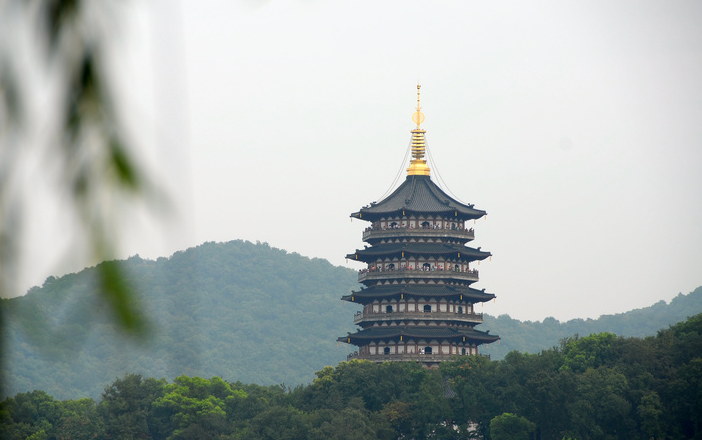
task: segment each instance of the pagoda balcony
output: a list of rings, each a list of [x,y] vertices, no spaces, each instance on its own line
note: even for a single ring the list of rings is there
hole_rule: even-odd
[[[354,317],[354,324],[358,325],[359,323],[364,322],[392,321],[403,320],[425,321],[442,320],[446,320],[476,323],[478,324],[483,322],[483,313],[477,313],[438,312],[426,312],[418,311],[408,312],[404,311],[392,312],[364,312],[358,311]]]
[[[429,228],[396,227],[383,229],[377,228],[367,228],[363,233],[363,241],[370,240],[397,237],[398,235],[410,237],[454,238],[466,240],[473,240],[475,237],[473,229],[445,228]]]
[[[375,280],[381,280],[414,279],[418,280],[423,279],[440,279],[445,280],[478,281],[478,272],[475,268],[463,271],[434,269],[430,270],[424,269],[399,268],[397,269],[363,269],[359,270],[358,279],[359,282]]]
[[[425,354],[415,353],[387,354],[362,354],[355,352],[347,355],[347,360],[357,359],[368,360],[375,362],[396,361],[413,361],[429,363],[434,362],[442,362],[450,360],[453,358],[469,356],[482,356],[490,359],[490,355],[488,354],[467,355],[449,354]]]

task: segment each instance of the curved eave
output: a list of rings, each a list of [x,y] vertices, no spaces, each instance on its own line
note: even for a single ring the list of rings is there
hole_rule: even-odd
[[[358,219],[372,222],[383,218],[406,217],[426,215],[442,215],[448,218],[455,218],[459,220],[476,220],[487,215],[487,211],[474,209],[466,210],[460,210],[455,208],[451,208],[440,211],[416,211],[405,207],[403,208],[384,212],[372,211],[368,208],[363,208],[356,212],[350,214],[350,217]]]
[[[393,257],[404,258],[408,256],[439,256],[450,257],[464,261],[470,261],[483,260],[491,256],[491,253],[456,244],[416,243],[394,243],[377,245],[363,250],[358,250],[354,253],[346,255],[346,258],[365,262],[372,262],[379,258]]]
[[[437,297],[449,299],[453,298],[476,303],[489,301],[497,297],[496,295],[479,290],[468,288],[458,288],[442,285],[411,285],[403,284],[401,285],[379,286],[372,286],[341,297],[342,300],[361,304],[367,304],[372,302],[377,299],[396,298],[402,297],[409,298],[416,298]]]
[[[479,344],[487,344],[498,341],[501,338],[497,335],[491,335],[488,333],[470,329],[440,328],[414,327],[396,327],[371,327],[343,337],[339,337],[336,341],[344,342],[356,345],[365,345],[370,342],[376,340],[398,340],[402,337],[403,340],[411,339],[434,340],[440,339],[451,340],[457,342],[469,342]]]
[[[388,197],[377,203],[373,203],[352,214],[351,217],[363,220],[373,221],[385,217],[400,217],[410,215],[443,215],[463,220],[477,219],[487,215],[486,211],[473,208],[473,205],[468,205],[455,200],[438,187],[428,176],[407,176],[406,180]]]

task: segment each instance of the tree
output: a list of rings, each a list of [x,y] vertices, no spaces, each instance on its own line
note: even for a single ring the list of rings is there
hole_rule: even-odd
[[[562,369],[571,370],[577,372],[583,372],[589,368],[596,368],[614,360],[612,348],[617,336],[611,333],[600,333],[581,338],[577,337],[570,339],[566,339],[563,348],[564,359]]]
[[[270,408],[259,414],[249,421],[245,438],[253,440],[294,440],[307,438],[311,428],[309,416],[301,411],[290,406],[276,406]]]
[[[649,439],[656,439],[661,438],[663,431],[661,424],[662,406],[660,398],[656,392],[653,391],[643,397],[640,404],[637,408],[637,414],[639,418],[640,430],[644,438]]]
[[[62,408],[63,412],[61,420],[57,427],[57,438],[76,440],[91,440],[97,438],[104,438],[105,434],[103,421],[99,416],[97,410],[97,405],[93,399],[86,398],[78,400],[62,402]]]
[[[569,432],[573,437],[584,439],[627,439],[633,437],[635,426],[630,414],[632,407],[626,396],[629,389],[626,377],[615,368],[602,366],[596,369],[591,368],[576,377],[575,399],[568,406],[571,428]]]
[[[161,416],[171,421],[172,436],[168,438],[178,439],[192,438],[193,435],[215,436],[227,434],[230,430],[226,412],[228,399],[233,399],[246,397],[246,393],[241,390],[231,388],[230,384],[217,377],[208,380],[198,377],[180,376],[174,380],[174,384],[166,386],[166,394],[155,400],[153,406]]]
[[[536,425],[525,418],[509,413],[504,413],[495,417],[490,422],[490,435],[492,440],[529,440],[530,435],[534,432]]]
[[[152,405],[155,400],[163,396],[166,384],[164,380],[158,380],[151,378],[144,380],[140,374],[127,374],[122,379],[118,379],[111,385],[105,388],[99,408],[104,421],[106,434],[111,438],[122,439],[134,439],[138,438],[145,439],[153,438],[157,428],[151,423],[153,414]]]
[[[7,439],[24,439],[33,436],[38,438],[55,434],[55,426],[59,424],[63,414],[61,402],[56,401],[50,396],[44,392],[35,390],[34,392],[17,394],[14,399],[7,399],[0,403],[0,438]]]
[[[479,436],[485,437],[488,433],[490,420],[501,413],[501,404],[495,392],[496,386],[500,379],[497,362],[482,356],[465,356],[449,362],[445,362],[440,365],[439,371],[446,376],[448,383],[457,395],[452,403],[454,423],[461,426],[463,430],[468,431],[469,427],[476,423]]]

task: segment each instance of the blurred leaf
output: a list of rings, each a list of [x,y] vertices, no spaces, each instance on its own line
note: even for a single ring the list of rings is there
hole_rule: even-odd
[[[143,335],[146,330],[146,323],[144,319],[138,312],[132,290],[126,281],[121,265],[118,261],[106,261],[98,266],[100,277],[101,293],[106,301],[110,304],[118,322],[124,329],[134,334]]]
[[[110,140],[111,163],[116,172],[119,181],[124,187],[135,191],[140,189],[139,180],[139,176],[136,168],[120,140],[114,135]]]
[[[80,7],[80,0],[48,0],[40,3],[42,3],[43,22],[41,28],[44,31],[50,47],[54,49],[57,44],[63,28],[70,19],[75,16]]]

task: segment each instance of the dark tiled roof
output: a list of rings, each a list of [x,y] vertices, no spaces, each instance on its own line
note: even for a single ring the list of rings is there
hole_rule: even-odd
[[[409,213],[439,214],[443,213],[463,219],[476,219],[486,215],[486,211],[474,209],[472,205],[467,205],[457,201],[448,195],[442,190],[427,176],[408,175],[403,184],[398,187],[391,195],[379,202],[363,208],[358,212],[350,214],[353,217],[371,221],[403,210]]]
[[[464,336],[467,341],[473,342],[478,344],[494,342],[501,338],[496,335],[491,335],[487,333],[467,328],[463,328],[459,329],[451,327],[419,326],[386,326],[382,327],[372,327],[358,331],[345,337],[339,337],[338,341],[345,342],[349,342],[356,345],[364,345],[373,340],[387,340],[398,339],[401,335],[405,338],[422,339],[457,339],[462,340]]]
[[[353,296],[354,302],[365,303],[364,299],[372,300],[378,298],[384,298],[398,296],[402,294],[409,296],[434,297],[447,297],[463,295],[464,299],[476,302],[484,302],[496,298],[494,294],[488,293],[468,287],[460,286],[437,285],[415,284],[395,284],[387,286],[381,285],[372,286],[342,297],[342,300],[350,301]]]
[[[363,250],[357,250],[355,253],[347,255],[346,258],[363,261],[375,261],[376,257],[391,256],[405,252],[405,256],[410,255],[448,255],[455,254],[456,259],[460,253],[460,259],[471,261],[478,260],[482,260],[491,256],[491,253],[468,247],[460,244],[440,243],[424,243],[409,242],[405,243],[397,243],[379,244]]]

